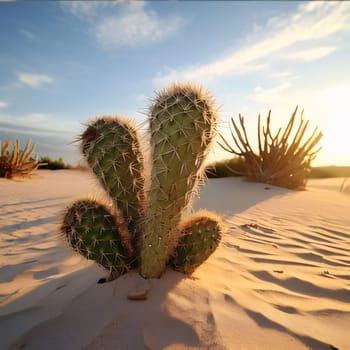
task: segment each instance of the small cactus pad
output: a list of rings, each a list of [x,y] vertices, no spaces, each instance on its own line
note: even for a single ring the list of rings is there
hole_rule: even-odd
[[[175,84],[157,94],[150,109],[150,124],[152,161],[151,184],[144,238],[142,243],[141,258],[141,275],[147,278],[159,278],[166,266],[167,259],[171,249],[170,241],[175,242],[178,233],[175,229],[180,220],[182,211],[189,203],[203,174],[203,161],[216,131],[217,115],[214,100],[206,91],[191,85],[183,85]]]
[[[115,216],[111,214],[105,206],[93,200],[78,200],[67,210],[64,216],[61,230],[72,247],[75,250],[88,259],[94,260],[110,272],[110,280],[115,278],[131,269],[130,247],[128,247],[129,242],[126,241],[125,235],[127,234],[126,227],[123,227],[123,222],[118,222]]]
[[[127,120],[119,116],[112,117],[101,117],[89,124],[86,130],[81,136],[81,146],[82,152],[86,158],[89,165],[100,182],[110,197],[111,197],[127,223],[134,244],[136,240],[137,230],[137,225],[144,200],[144,172],[143,157],[141,152],[139,138],[135,127]]]
[[[189,275],[213,253],[219,244],[223,231],[223,226],[220,219],[215,214],[205,211],[200,211],[194,216],[180,223],[179,227],[178,227],[182,235],[180,239],[173,255],[172,264],[175,270],[185,273]]]

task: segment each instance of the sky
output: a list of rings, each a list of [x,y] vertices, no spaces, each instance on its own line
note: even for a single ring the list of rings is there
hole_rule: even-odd
[[[122,115],[144,125],[152,98],[156,92],[175,81],[200,85],[213,95],[219,108],[219,130],[229,140],[230,119],[238,120],[239,113],[244,116],[248,134],[253,144],[257,137],[257,119],[259,114],[265,119],[270,109],[273,131],[285,126],[296,106],[304,110],[304,119],[309,120],[310,133],[316,127],[323,131],[322,149],[311,165],[350,165],[350,131],[348,122],[350,93],[350,2],[245,1],[110,1],[62,1],[0,2],[0,140],[19,138],[23,145],[29,137],[37,145],[36,151],[39,156],[47,155],[54,159],[61,157],[68,163],[75,164],[81,158],[75,138],[83,132],[87,121],[101,115]],[[215,146],[211,155],[215,160],[232,156]]]

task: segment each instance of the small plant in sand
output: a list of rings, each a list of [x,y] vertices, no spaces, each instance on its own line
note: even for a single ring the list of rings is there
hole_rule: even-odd
[[[87,128],[81,136],[81,150],[89,166],[108,195],[112,204],[107,205],[90,199],[81,199],[72,204],[65,212],[62,227],[62,232],[72,247],[86,258],[95,260],[110,272],[109,279],[113,279],[133,268],[139,268],[140,274],[145,278],[159,278],[168,265],[172,265],[174,269],[189,274],[209,257],[219,244],[223,229],[220,217],[206,211],[202,211],[189,218],[182,218],[184,212],[190,205],[199,183],[203,180],[204,171],[203,162],[216,133],[217,115],[213,99],[207,92],[191,85],[174,84],[156,95],[149,109],[149,128],[150,158],[146,163],[137,129],[127,120],[118,115],[100,117],[89,123]]]
[[[16,176],[25,176],[35,170],[44,163],[37,162],[32,156],[35,149],[35,144],[34,146],[29,138],[24,149],[25,150],[20,150],[20,143],[17,139],[13,145],[12,152],[10,151],[11,141],[7,140],[2,144],[0,140],[0,147],[1,151],[0,156],[0,177],[6,178],[10,179]]]
[[[261,182],[292,189],[305,189],[307,176],[311,168],[311,161],[314,159],[321,148],[315,149],[322,136],[322,132],[316,127],[312,133],[307,139],[303,141],[309,122],[304,120],[302,112],[293,137],[292,132],[296,120],[297,108],[296,108],[282,134],[281,135],[282,128],[278,129],[277,133],[273,135],[270,128],[271,110],[268,115],[266,125],[261,128],[260,114],[258,118],[258,153],[254,152],[248,139],[243,117],[239,114],[239,119],[240,129],[235,121],[231,118],[232,126],[230,129],[233,141],[236,146],[232,146],[221,134],[222,143],[219,144],[223,149],[233,154],[244,158],[246,165],[248,179],[254,181]]]

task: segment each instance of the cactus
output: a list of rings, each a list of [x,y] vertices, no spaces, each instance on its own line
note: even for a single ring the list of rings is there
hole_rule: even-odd
[[[89,124],[86,130],[81,136],[81,150],[89,165],[109,196],[114,202],[127,224],[133,244],[136,245],[138,228],[136,223],[140,221],[140,217],[143,211],[142,207],[144,202],[144,174],[143,157],[141,152],[139,138],[135,127],[128,121],[119,115],[112,117],[102,117]]]
[[[188,205],[202,174],[203,161],[216,129],[216,113],[213,100],[207,93],[190,85],[174,85],[159,93],[150,109],[151,144],[153,164],[151,176],[151,185],[145,230],[141,253],[141,274],[146,277],[158,277],[165,268],[168,255],[178,239],[178,231],[173,229],[180,222],[182,210]]]
[[[202,210],[194,215],[194,216],[182,221],[179,225],[178,228],[181,233],[181,237],[173,254],[171,262],[175,270],[189,274],[190,274],[210,256],[215,250],[220,242],[223,231],[223,225],[220,218],[216,215],[205,210]]]
[[[180,223],[184,209],[188,208],[204,173],[204,160],[216,131],[216,111],[213,99],[207,92],[193,86],[175,84],[157,95],[150,109],[150,131],[151,161],[150,178],[146,179],[143,156],[137,131],[131,123],[119,116],[98,118],[88,124],[86,131],[80,136],[81,150],[93,172],[114,204],[109,208],[93,200],[79,200],[67,209],[61,229],[73,248],[87,258],[96,261],[111,272],[110,279],[117,277],[139,263],[140,273],[145,278],[160,277],[170,259],[175,268],[189,274],[210,256],[219,243],[222,231],[222,224],[218,218],[206,212]]]
[[[88,259],[94,260],[107,269],[110,273],[110,280],[115,278],[131,269],[132,263],[131,248],[129,242],[125,239],[121,238],[127,236],[125,224],[122,220],[118,220],[118,215],[112,215],[110,209],[94,200],[83,199],[77,201],[69,208],[64,216],[61,229],[72,248]]]

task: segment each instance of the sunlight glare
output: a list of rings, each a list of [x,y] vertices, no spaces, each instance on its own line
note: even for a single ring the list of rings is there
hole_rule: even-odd
[[[317,93],[317,96],[314,102],[315,104],[315,111],[319,115],[315,117],[319,120],[318,124],[323,133],[323,137],[321,143],[323,148],[321,156],[330,164],[339,163],[346,165],[350,165],[350,145],[349,124],[347,119],[349,118],[348,112],[349,108],[350,89],[350,85],[341,85]]]

